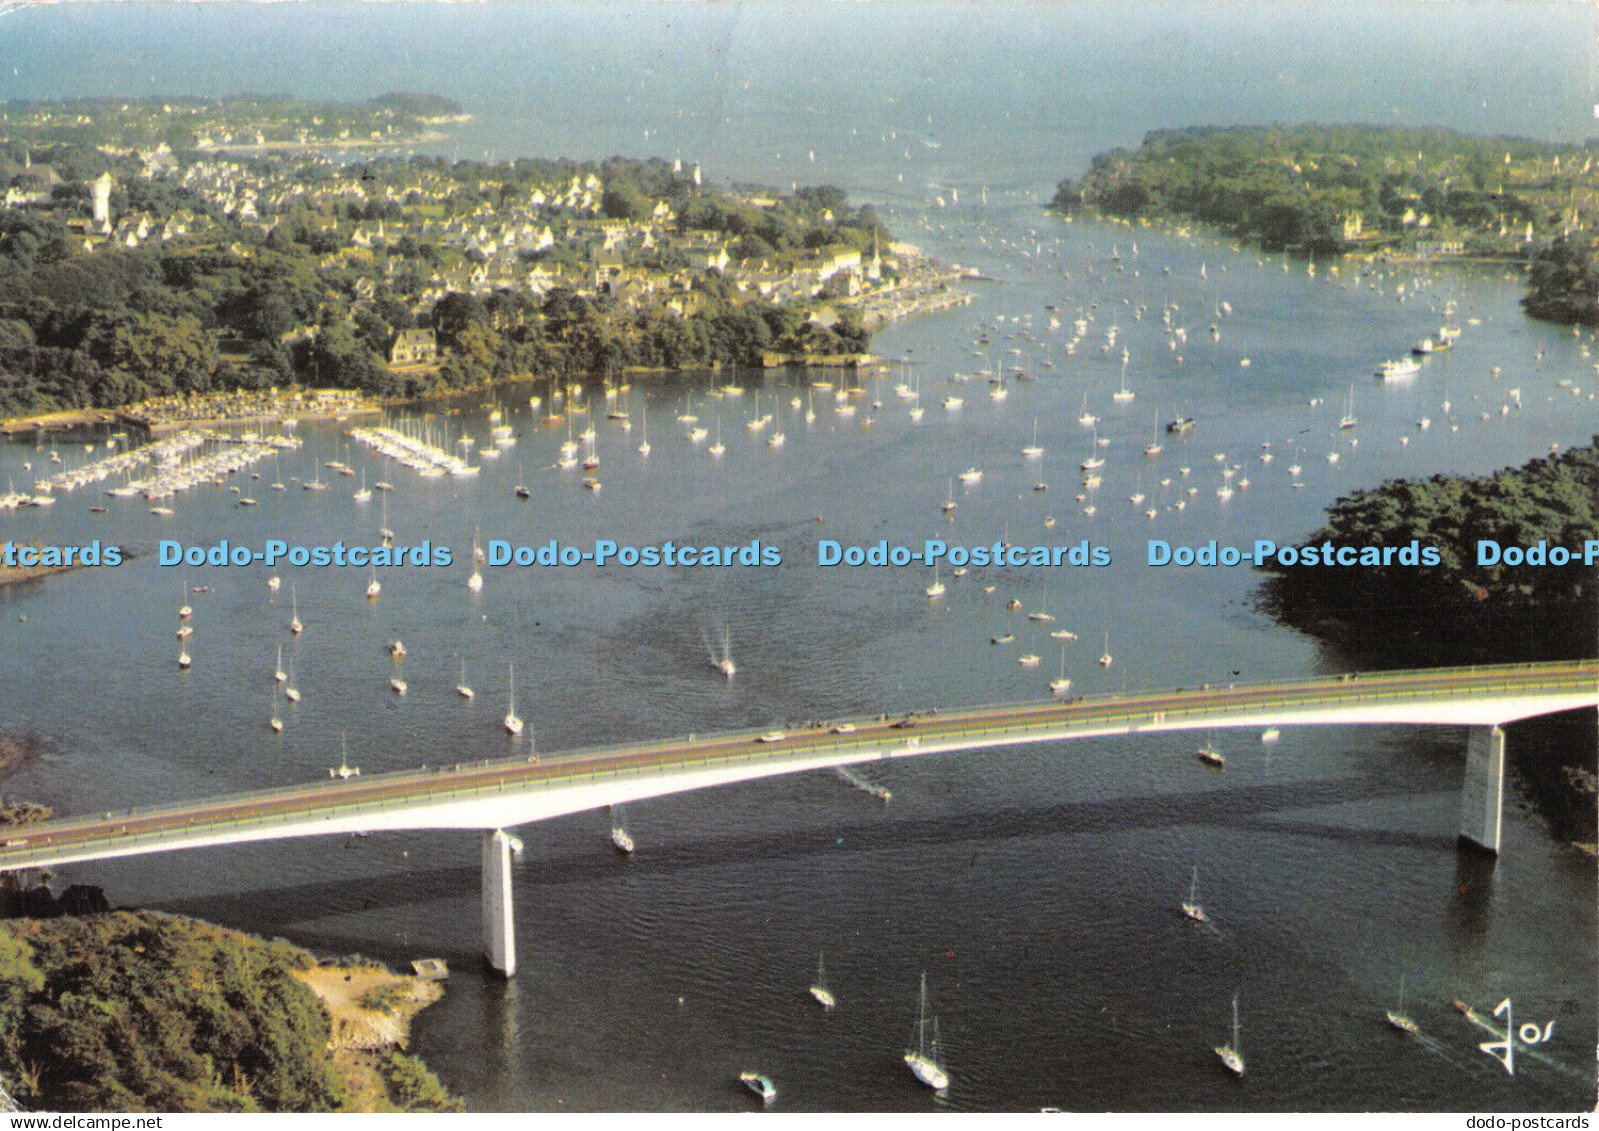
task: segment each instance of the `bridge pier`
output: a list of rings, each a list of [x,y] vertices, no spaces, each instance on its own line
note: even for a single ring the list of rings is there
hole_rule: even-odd
[[[508,979],[515,975],[516,961],[511,876],[511,860],[513,849],[520,849],[520,843],[500,828],[482,831],[482,872],[481,887],[483,934],[483,952],[487,963],[492,969]]]
[[[1462,793],[1462,815],[1459,835],[1462,841],[1496,855],[1500,849],[1501,835],[1505,735],[1498,725],[1470,727],[1468,731],[1465,772]]]

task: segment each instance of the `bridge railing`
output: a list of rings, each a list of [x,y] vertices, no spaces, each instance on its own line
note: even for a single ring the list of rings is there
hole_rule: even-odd
[[[1430,679],[1474,676],[1469,686],[1403,686],[1379,673],[1350,676],[1331,684],[1286,680],[1229,687],[1111,695],[991,707],[972,707],[919,716],[921,723],[893,736],[881,730],[881,720],[859,723],[877,728],[864,735],[830,733],[819,739],[807,732],[802,748],[757,742],[759,730],[709,736],[698,750],[696,735],[553,755],[538,763],[526,757],[490,759],[388,772],[349,783],[351,798],[327,797],[328,785],[308,783],[250,791],[217,799],[231,806],[270,805],[276,810],[222,819],[197,819],[177,828],[120,834],[112,844],[155,850],[182,839],[198,840],[289,824],[308,824],[479,801],[510,792],[565,788],[646,777],[674,776],[754,764],[861,762],[919,751],[924,738],[932,749],[990,744],[983,739],[1010,739],[1020,745],[1078,731],[1132,732],[1142,727],[1190,721],[1226,726],[1217,716],[1235,713],[1289,712],[1339,704],[1454,699],[1587,689],[1599,670],[1591,661],[1551,669],[1551,665],[1498,665],[1480,668],[1427,669]],[[106,818],[50,823],[50,834],[118,818],[180,820],[192,806],[165,804],[113,812]],[[369,785],[399,785],[407,780],[430,785],[425,798],[361,796]],[[40,844],[16,853],[0,852],[0,858],[48,857],[69,846]],[[1004,711],[1038,713],[1036,718],[1007,722],[992,715]],[[1512,677],[1536,670],[1545,678],[1538,688]],[[668,765],[637,760],[652,753],[673,755]],[[1171,704],[1172,695],[1195,694],[1193,706]],[[17,828],[12,842],[29,840],[29,828]],[[1201,695],[1226,695],[1221,703],[1198,701]],[[441,775],[471,775],[450,786]],[[1294,686],[1293,695],[1270,694]],[[521,778],[536,771],[538,783]]]

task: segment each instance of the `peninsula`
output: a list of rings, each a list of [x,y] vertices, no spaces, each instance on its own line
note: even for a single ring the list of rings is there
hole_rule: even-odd
[[[1550,320],[1599,324],[1599,269],[1594,268],[1594,215],[1599,202],[1599,142],[1567,146],[1520,138],[1479,138],[1440,129],[1307,125],[1294,127],[1200,128],[1151,132],[1135,152],[1119,149],[1096,155],[1082,180],[1061,180],[1050,207],[1061,211],[1087,205],[1120,219],[1202,223],[1268,249],[1311,255],[1350,255],[1437,263],[1473,258],[1509,260],[1531,267],[1527,312]]]
[[[339,159],[332,152],[264,149],[278,135],[310,122],[321,138],[406,132],[455,107],[412,94],[344,107],[265,101],[8,104],[0,120],[0,180],[8,186],[0,229],[0,416],[111,408],[222,391],[258,392],[276,387],[341,388],[383,398],[411,398],[516,378],[584,379],[634,370],[790,364],[864,356],[872,326],[967,300],[953,273],[893,238],[870,205],[854,208],[839,188],[713,188],[693,162],[659,160],[452,162],[435,157]],[[227,148],[250,128],[261,141],[246,152]]]

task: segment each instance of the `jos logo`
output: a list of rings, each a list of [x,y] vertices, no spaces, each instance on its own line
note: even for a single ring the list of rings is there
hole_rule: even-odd
[[[1480,1043],[1479,1048],[1501,1062],[1509,1074],[1514,1074],[1514,1055],[1516,1038],[1526,1047],[1550,1041],[1555,1021],[1550,1021],[1541,1028],[1536,1023],[1524,1023],[1517,1031],[1513,1019],[1513,1008],[1511,999],[1507,997],[1493,1011],[1494,1016],[1504,1016],[1506,1024],[1504,1035],[1501,1040]]]

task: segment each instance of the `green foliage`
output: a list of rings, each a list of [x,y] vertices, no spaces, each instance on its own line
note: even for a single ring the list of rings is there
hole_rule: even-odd
[[[1599,264],[1596,260],[1596,246],[1592,237],[1582,242],[1565,239],[1558,240],[1534,258],[1528,278],[1529,293],[1522,301],[1529,315],[1556,322],[1599,325]]]
[[[283,944],[266,944],[203,924],[146,913],[120,912],[90,917],[11,921],[0,932],[0,968],[17,972],[0,980],[0,1075],[11,1081],[31,1080],[24,1102],[57,1110],[176,1111],[316,1111],[340,1109],[347,1091],[326,1050],[331,1026],[325,1009],[291,971],[305,961]]]
[[[1392,565],[1343,568],[1275,567],[1262,592],[1264,607],[1289,624],[1381,654],[1391,662],[1437,663],[1440,654],[1466,660],[1558,659],[1592,655],[1599,628],[1599,568],[1476,565],[1478,540],[1495,540],[1502,545],[1578,547],[1599,535],[1599,450],[1591,446],[1544,458],[1479,479],[1439,476],[1426,480],[1396,480],[1340,499],[1329,509],[1329,523],[1306,541],[1310,545],[1402,547],[1414,541],[1441,551],[1439,567]]]
[[[313,133],[371,125],[459,113],[459,107],[424,95],[396,94],[346,108],[263,97],[114,104],[92,100],[0,108],[0,118],[19,128],[10,147],[79,171],[113,165],[113,215],[134,215],[153,232],[172,219],[188,232],[130,249],[112,241],[87,254],[61,218],[87,206],[64,195],[58,212],[0,211],[0,414],[121,405],[157,396],[282,384],[353,387],[381,396],[415,396],[515,376],[580,377],[634,366],[756,365],[766,349],[857,352],[869,339],[855,321],[828,332],[807,324],[803,308],[781,314],[710,275],[692,276],[693,257],[667,239],[631,252],[616,294],[601,293],[574,307],[560,299],[540,303],[513,285],[500,293],[453,294],[478,286],[460,268],[485,263],[485,252],[439,222],[507,213],[535,232],[548,224],[558,242],[488,266],[511,275],[539,266],[570,286],[590,288],[600,229],[569,206],[598,185],[603,214],[631,223],[650,222],[661,202],[677,215],[679,228],[716,232],[743,264],[787,270],[832,247],[868,251],[891,240],[871,206],[852,209],[843,190],[826,186],[784,194],[753,189],[737,195],[699,185],[663,160],[452,162],[440,158],[374,159],[352,169],[284,153],[244,160],[265,185],[324,186],[358,177],[360,193],[287,192],[254,223],[211,207],[179,177],[148,176],[127,149],[98,150],[84,138],[142,137],[140,124],[154,115],[187,122],[202,132],[271,120],[280,131],[296,123]],[[439,334],[440,364],[391,372],[383,358],[394,330],[432,325]],[[55,139],[41,152],[37,121],[64,123],[87,117],[106,127]],[[430,308],[423,295],[446,294]]]
[[[384,1049],[378,1053],[376,1066],[388,1089],[391,1102],[400,1110],[444,1112],[460,1110],[460,1102],[450,1096],[440,1081],[420,1060],[394,1049]]]
[[[32,964],[33,950],[26,940],[13,931],[9,924],[0,924],[0,983],[14,983],[30,992],[38,993],[45,985],[44,975]]]
[[[1270,248],[1292,247],[1333,253],[1346,248],[1342,219],[1359,212],[1367,236],[1396,238],[1421,232],[1420,216],[1496,241],[1502,226],[1533,224],[1543,230],[1573,191],[1590,191],[1591,150],[1517,139],[1469,137],[1448,131],[1356,126],[1206,128],[1152,132],[1135,153],[1119,150],[1097,155],[1081,185],[1062,180],[1051,206],[1064,210],[1084,201],[1120,217],[1174,217],[1211,224]]]

